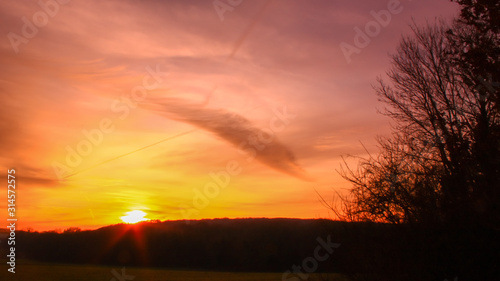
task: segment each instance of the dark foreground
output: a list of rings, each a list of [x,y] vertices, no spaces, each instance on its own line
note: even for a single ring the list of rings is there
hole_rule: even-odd
[[[338,222],[326,220],[270,219],[218,219],[216,220],[150,222],[133,225],[114,225],[91,231],[68,230],[63,233],[18,232],[16,236],[16,274],[7,273],[7,263],[0,267],[0,280],[111,280],[185,280],[348,280],[404,280],[499,280],[500,251],[498,230],[455,226],[418,226]],[[4,257],[8,254],[2,246],[0,255]],[[18,261],[28,260],[33,262],[23,265]],[[15,276],[19,279],[4,278]]]
[[[171,270],[148,268],[122,267],[78,265],[42,263],[21,261],[17,269],[15,274],[9,273],[5,270],[0,271],[0,280],[26,280],[49,281],[85,281],[90,280],[115,281],[120,280],[165,281],[200,281],[204,280],[209,281],[251,281],[258,280],[267,281],[282,280],[282,273],[230,272],[198,271]],[[325,274],[314,274],[310,276],[309,280],[319,280],[326,276]],[[328,274],[328,278],[341,278],[338,274]]]

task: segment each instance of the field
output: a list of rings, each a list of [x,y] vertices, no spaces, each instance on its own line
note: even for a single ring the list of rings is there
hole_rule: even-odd
[[[131,280],[138,281],[199,281],[203,280],[212,281],[255,281],[259,280],[266,281],[277,281],[282,280],[283,273],[279,273],[225,272],[189,271],[156,269],[127,267],[122,278],[122,268],[118,267],[74,265],[27,262],[22,262],[16,265],[16,273],[13,274],[7,271],[7,266],[1,266],[0,280],[13,280],[30,281],[34,280],[41,281],[81,281],[85,280],[110,281],[127,281]],[[320,275],[311,275],[307,280],[320,280]],[[290,274],[289,280],[295,280]],[[112,274],[114,269],[117,276]]]

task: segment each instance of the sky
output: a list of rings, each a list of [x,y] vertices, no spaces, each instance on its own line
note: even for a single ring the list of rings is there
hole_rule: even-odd
[[[184,219],[262,217],[335,218],[331,211],[320,203],[318,193],[330,201],[336,192],[346,193],[351,185],[338,174],[345,156],[361,156],[377,152],[376,137],[390,134],[390,120],[379,113],[385,106],[378,101],[373,87],[390,67],[390,58],[403,34],[410,34],[410,23],[423,24],[441,18],[450,20],[458,14],[459,6],[446,0],[284,1],[215,0],[211,1],[110,0],[106,1],[42,0],[38,1],[1,1],[0,6],[0,85],[1,175],[5,178],[3,190],[7,189],[7,170],[15,169],[17,227],[21,229],[62,230],[71,227],[90,229],[122,222],[121,217],[132,211],[144,211],[146,219],[171,220]],[[0,221],[8,218],[6,195],[0,201]],[[357,161],[348,157],[347,161],[355,170]]]

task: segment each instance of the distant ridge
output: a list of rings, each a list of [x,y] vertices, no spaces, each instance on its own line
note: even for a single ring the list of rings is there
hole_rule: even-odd
[[[348,223],[332,221],[325,219],[257,218],[244,218],[234,219],[223,218],[219,219],[185,220],[143,222],[135,224],[119,224],[106,226],[95,230],[68,229],[65,233],[18,231],[17,236],[19,241],[17,250],[19,257],[38,261],[64,263],[132,266],[241,271],[284,271],[311,255],[318,245],[317,238],[327,239],[329,235],[333,241],[338,241]],[[335,271],[335,257],[318,266],[319,271]]]

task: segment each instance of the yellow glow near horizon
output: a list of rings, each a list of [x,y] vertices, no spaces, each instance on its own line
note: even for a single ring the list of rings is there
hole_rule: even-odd
[[[126,223],[130,223],[132,224],[147,220],[149,219],[144,218],[146,215],[146,213],[142,211],[138,210],[134,210],[132,211],[126,212],[126,216],[124,216],[120,217],[121,220]]]

